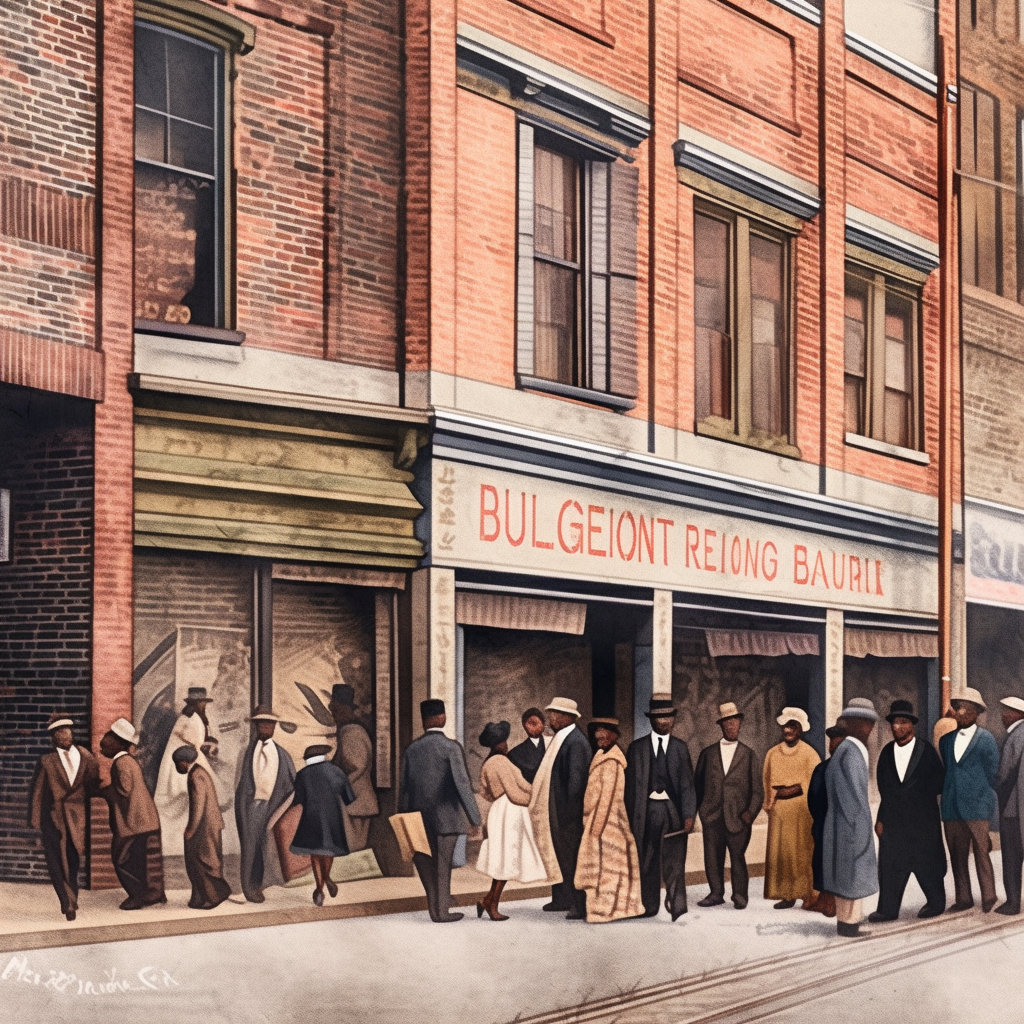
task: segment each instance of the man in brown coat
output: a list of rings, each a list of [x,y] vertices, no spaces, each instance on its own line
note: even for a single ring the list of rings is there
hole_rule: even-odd
[[[193,746],[181,746],[171,753],[177,773],[188,776],[187,787],[189,802],[189,816],[184,835],[184,855],[186,871],[192,886],[192,893],[188,905],[192,909],[211,910],[229,897],[231,890],[223,875],[222,835],[224,824],[213,779],[208,771],[197,762],[198,752]]]
[[[129,751],[141,739],[132,724],[123,717],[114,722],[100,742],[101,754],[111,759],[111,783],[100,791],[110,805],[110,823],[113,838],[111,852],[114,869],[128,896],[119,906],[124,910],[131,910],[166,901],[164,890],[160,821],[154,801],[146,786],[141,767]]]
[[[373,745],[370,735],[356,717],[353,687],[345,683],[333,685],[329,708],[337,727],[337,747],[331,762],[344,771],[357,799],[345,809],[348,845],[351,852],[365,849],[369,843],[369,830],[372,819],[378,815],[379,807],[372,777]]]
[[[89,750],[73,743],[73,720],[67,715],[56,713],[51,716],[47,727],[54,750],[40,757],[32,788],[29,823],[32,828],[40,830],[43,849],[50,878],[59,899],[62,912],[68,921],[75,920],[78,907],[78,878],[81,859],[87,847],[86,829],[88,818],[89,799],[97,789],[99,777],[97,762]]]

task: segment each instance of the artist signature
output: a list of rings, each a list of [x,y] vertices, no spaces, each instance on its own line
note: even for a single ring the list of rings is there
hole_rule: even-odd
[[[118,995],[132,992],[159,991],[180,986],[178,982],[165,970],[148,966],[141,968],[133,978],[119,978],[115,968],[103,972],[104,980],[100,981],[83,979],[72,973],[51,969],[45,973],[31,969],[27,956],[13,956],[0,974],[0,982],[18,982],[46,989],[50,989],[65,995],[78,996]]]

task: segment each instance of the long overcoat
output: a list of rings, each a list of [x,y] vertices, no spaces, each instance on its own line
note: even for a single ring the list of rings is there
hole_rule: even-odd
[[[429,730],[410,744],[403,755],[399,804],[399,812],[421,812],[426,833],[434,849],[437,835],[454,835],[467,834],[467,821],[476,827],[482,822],[469,779],[463,746],[438,731]]]
[[[89,815],[88,800],[98,789],[99,777],[97,761],[88,749],[78,746],[81,760],[74,782],[70,784],[59,754],[56,750],[43,754],[37,767],[32,789],[29,820],[31,827],[43,831],[45,843],[48,837],[59,843],[65,870],[67,870],[65,844],[69,839],[81,856],[86,852],[86,828]]]
[[[1005,739],[1001,755],[999,768],[995,782],[1001,820],[1001,828],[1006,829],[1014,818],[1024,843],[1024,726],[1017,726]]]
[[[350,852],[345,831],[342,809],[342,803],[349,805],[356,799],[344,771],[331,762],[323,761],[307,765],[296,774],[293,802],[302,806],[302,814],[290,848],[292,853],[301,856],[345,856]]]
[[[955,757],[956,731],[948,733],[940,739],[940,750],[946,769],[941,805],[941,820],[991,821],[996,811],[996,796],[993,788],[999,767],[999,750],[992,733],[978,726],[959,762]]]
[[[825,777],[828,804],[823,837],[823,882],[825,890],[837,896],[852,900],[864,898],[878,891],[878,878],[872,817],[869,801],[869,772],[865,758],[854,742],[843,739],[832,756]]]

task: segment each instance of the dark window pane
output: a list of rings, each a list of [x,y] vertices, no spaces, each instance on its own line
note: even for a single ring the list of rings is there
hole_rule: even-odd
[[[913,366],[912,355],[914,304],[911,300],[888,291],[886,297],[884,369],[885,396],[884,401],[884,433],[882,439],[892,444],[908,447],[912,443],[911,424],[913,389]]]
[[[214,130],[171,119],[170,124],[168,157],[167,162],[175,166],[211,175],[215,173],[214,143]]]
[[[215,203],[213,183],[184,174],[136,163],[135,218],[135,314],[138,319],[217,326],[216,303]]]
[[[865,383],[866,373],[868,284],[853,275],[846,275],[844,358],[845,380],[844,386],[845,402],[845,430],[863,436],[866,430],[865,413]]]
[[[729,334],[729,224],[697,213],[694,218],[695,300],[695,416],[699,420],[711,415],[732,419],[732,340]]]
[[[786,331],[784,246],[781,242],[751,234],[750,241],[752,338],[751,421],[753,429],[779,436],[785,434]]]
[[[137,158],[162,163],[166,162],[165,142],[166,126],[167,119],[162,115],[137,108],[135,112],[135,154]]]
[[[535,264],[534,371],[537,376],[570,384],[574,383],[573,367],[577,317],[576,312],[577,274],[573,270],[537,260]]]
[[[166,81],[165,43],[167,36],[163,33],[138,25],[135,29],[135,55],[134,60],[135,82],[135,102],[140,105],[163,111],[167,110]]]
[[[167,40],[167,58],[170,71],[170,102],[169,111],[172,115],[194,121],[212,128],[214,124],[215,82],[215,65],[216,53],[212,48],[171,36]]]
[[[534,163],[535,167],[534,195],[535,211],[535,249],[537,253],[572,262],[577,262],[578,180],[579,166],[577,161],[563,154],[536,146]]]

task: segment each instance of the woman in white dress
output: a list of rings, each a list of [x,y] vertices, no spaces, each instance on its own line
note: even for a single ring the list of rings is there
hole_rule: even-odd
[[[492,920],[507,920],[507,915],[499,914],[498,903],[507,880],[526,882],[546,880],[546,871],[534,837],[528,807],[531,795],[531,787],[507,756],[510,725],[507,721],[487,724],[478,740],[491,751],[481,771],[481,784],[484,795],[493,802],[487,817],[487,836],[482,843],[476,869],[492,878],[491,888],[484,900],[477,903],[478,918],[486,911]]]

